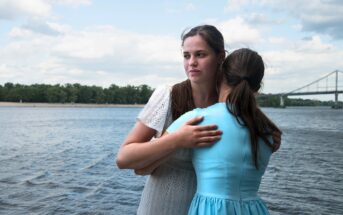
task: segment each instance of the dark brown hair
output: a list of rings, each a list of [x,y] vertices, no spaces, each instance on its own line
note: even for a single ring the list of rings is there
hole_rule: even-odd
[[[195,108],[192,92],[191,84],[189,80],[187,80],[173,86],[171,96],[172,104],[171,102],[173,120],[177,119],[180,116],[186,112],[191,110]],[[187,32],[183,32],[181,36],[182,44],[183,45],[185,40],[189,37],[195,36],[197,35],[201,36],[204,41],[212,48],[217,55],[222,54],[220,53],[225,53],[225,48],[224,39],[222,35],[219,30],[215,27],[210,25],[202,25],[194,27]]]
[[[242,49],[239,49],[231,53],[225,60],[222,67],[222,75],[227,84],[232,88],[226,100],[226,104],[228,109],[236,118],[239,124],[245,126],[249,129],[250,135],[253,158],[256,168],[258,168],[258,138],[261,138],[269,146],[273,148],[268,138],[272,133],[273,131],[277,131],[281,133],[280,129],[260,110],[257,104],[254,93],[255,93],[260,89],[265,67],[261,56],[256,52],[246,48]]]

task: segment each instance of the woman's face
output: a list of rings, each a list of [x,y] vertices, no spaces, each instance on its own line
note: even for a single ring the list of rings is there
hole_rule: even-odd
[[[184,68],[186,72],[187,77],[189,78],[191,82],[199,84],[209,82],[209,81],[214,82],[215,80],[216,73],[219,64],[221,60],[220,58],[208,44],[203,40],[201,36],[197,35],[195,36],[189,37],[184,40],[183,46]]]

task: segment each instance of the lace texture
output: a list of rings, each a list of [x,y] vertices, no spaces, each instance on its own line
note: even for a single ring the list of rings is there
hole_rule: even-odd
[[[148,177],[142,193],[137,215],[179,215],[186,214],[190,205],[195,192],[196,186],[195,173],[191,161],[191,149],[180,149],[175,152],[170,159],[155,170],[153,174]],[[143,109],[138,116],[137,119],[149,127],[157,131],[156,137],[160,137],[163,131],[172,123],[171,104],[171,87],[165,86],[156,89]]]
[[[137,119],[147,126],[157,131],[155,137],[159,137],[163,134],[161,133],[167,128],[165,127],[170,125],[172,121],[171,106],[171,86],[162,86],[157,88],[156,88],[148,102],[138,116]]]

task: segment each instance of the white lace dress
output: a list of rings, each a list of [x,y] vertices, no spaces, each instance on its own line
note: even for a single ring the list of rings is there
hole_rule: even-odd
[[[148,177],[142,194],[137,214],[140,215],[182,215],[187,213],[196,189],[196,179],[194,170],[191,161],[191,150],[187,149],[183,149],[174,153],[171,159],[156,169],[153,174]],[[166,128],[172,123],[171,104],[170,96],[171,88],[166,86],[157,88],[142,111],[138,116],[138,120],[157,131],[156,137],[159,137]]]

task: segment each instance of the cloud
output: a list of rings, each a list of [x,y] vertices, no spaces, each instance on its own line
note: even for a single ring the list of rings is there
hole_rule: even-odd
[[[292,1],[282,0],[276,1],[268,0],[264,0],[263,3],[270,6],[279,11],[286,11],[296,17],[300,20],[303,31],[308,31],[317,33],[330,35],[333,39],[343,39],[343,5],[341,1],[335,0],[314,0]]]
[[[46,17],[50,15],[51,11],[51,6],[47,1],[41,0],[32,0],[28,1],[18,0],[4,0],[0,1],[0,19],[13,19],[21,17]]]
[[[149,83],[153,86],[167,82],[175,82],[185,78],[182,67],[182,58],[180,50],[180,41],[172,37],[157,35],[141,34],[125,31],[109,26],[95,26],[86,28],[79,31],[74,30],[70,27],[56,23],[46,23],[50,29],[60,33],[56,35],[44,34],[25,27],[16,27],[12,29],[10,33],[11,39],[9,43],[0,50],[0,68],[2,65],[2,81],[6,82],[35,83],[56,83],[79,82],[85,84],[89,84],[108,85],[112,83],[121,84],[145,84]]]
[[[91,0],[51,0],[52,3],[67,5],[75,6],[76,8],[76,6],[85,5],[89,5],[91,4]]]
[[[231,12],[233,11],[237,11],[239,10],[248,3],[252,1],[248,0],[230,0],[225,7],[225,11]]]
[[[234,18],[223,22],[215,23],[215,24],[222,33],[224,37],[225,40],[230,48],[235,48],[245,46],[245,47],[250,46],[251,46],[262,41],[259,30],[255,28],[254,28],[241,17],[236,17]]]
[[[55,36],[60,34],[61,33],[57,30],[53,29],[54,28],[50,26],[49,23],[38,20],[30,20],[28,23],[23,25],[23,28],[30,30],[34,32],[48,35]]]
[[[32,19],[51,18],[52,14],[52,9],[55,4],[77,7],[83,5],[90,5],[92,0],[28,0],[30,1],[22,0],[0,0],[0,19],[8,19],[27,18]]]
[[[267,26],[274,25],[279,25],[284,23],[284,21],[282,20],[273,19],[270,17],[264,14],[258,13],[253,13],[247,16],[246,17],[247,22],[252,25],[256,26],[257,25],[262,25],[260,26],[267,25]]]
[[[184,10],[191,12],[191,11],[195,11],[196,10],[196,6],[192,3],[188,3],[186,6],[186,9]]]
[[[271,0],[263,0],[259,1],[255,0],[233,0],[228,2],[225,10],[231,12],[238,12],[248,6],[253,7],[262,6],[266,11],[268,8],[274,9],[274,13],[287,13],[293,16],[299,20],[300,25],[296,25],[296,29],[300,27],[302,31],[313,32],[320,34],[326,34],[335,39],[343,39],[343,5],[341,0],[305,0],[299,1],[277,0],[279,1]],[[247,19],[250,23],[265,24],[273,24],[273,22],[280,22],[280,20],[271,20],[264,15],[258,14],[247,17]]]
[[[261,53],[266,65],[265,83],[264,92],[274,92],[272,93],[288,92],[305,85],[337,69],[343,68],[343,62],[340,60],[343,55],[343,51],[336,48],[333,45],[324,43],[319,36],[315,36],[310,39],[294,41],[289,41],[284,38],[276,38],[277,43],[273,50],[265,51],[261,52]]]

